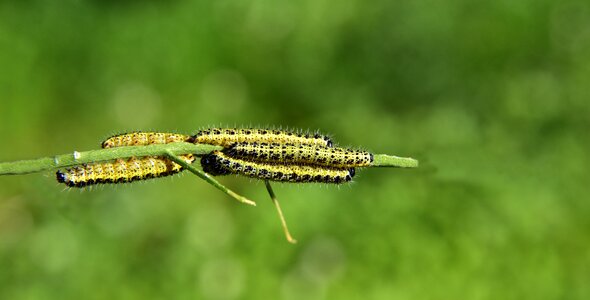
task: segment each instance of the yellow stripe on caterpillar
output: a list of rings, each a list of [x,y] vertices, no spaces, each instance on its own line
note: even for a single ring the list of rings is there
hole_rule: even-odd
[[[108,183],[120,183],[129,182],[171,175],[180,172],[184,168],[166,158],[150,156],[148,157],[142,157],[138,158],[134,157],[127,159],[120,159],[110,162],[87,164],[70,168],[63,171],[60,170],[56,172],[56,177],[58,182],[63,183],[71,187],[82,187],[90,185]],[[193,155],[185,155],[181,158],[190,164],[196,159]]]
[[[293,144],[265,143],[236,143],[222,151],[228,156],[241,159],[268,163],[316,165],[337,168],[367,167],[373,162],[373,156],[370,152],[342,148],[334,147],[328,147],[315,145]]]
[[[332,147],[332,142],[328,136],[317,134],[306,134],[283,130],[260,129],[252,128],[212,128],[199,131],[197,134],[191,137],[191,142],[215,145],[228,147],[235,143],[286,143],[325,146]]]
[[[355,174],[355,168],[342,169],[317,166],[278,164],[273,164],[249,161],[233,158],[220,151],[215,151],[201,158],[201,164],[204,171],[212,175],[221,175],[236,174],[264,180],[301,183],[308,182],[333,183],[338,184],[351,181]]]
[[[126,146],[143,146],[155,144],[164,144],[176,142],[184,142],[188,141],[191,137],[187,135],[172,133],[150,132],[131,132],[129,133],[121,134],[113,136],[109,138],[102,142],[102,148],[108,148]]]

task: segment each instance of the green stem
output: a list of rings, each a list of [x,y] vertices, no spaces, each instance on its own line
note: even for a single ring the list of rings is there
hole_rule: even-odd
[[[116,147],[107,149],[95,150],[80,152],[75,151],[69,154],[57,155],[53,157],[47,157],[38,159],[9,162],[0,163],[0,175],[10,175],[25,174],[63,168],[89,163],[112,160],[119,158],[151,156],[164,156],[170,153],[178,155],[191,153],[198,155],[208,154],[212,151],[221,149],[221,147],[202,144],[182,143],[172,143],[168,144],[162,144],[143,146]]]
[[[374,154],[374,160],[371,166],[374,167],[388,167],[411,168],[417,168],[419,164],[418,160],[412,158],[408,158],[389,155],[383,154]]]
[[[168,155],[169,152],[176,155],[186,154],[190,153],[198,155],[203,155],[215,150],[220,150],[222,147],[203,144],[181,143],[160,144],[145,146],[116,147],[107,149],[93,150],[81,152],[74,151],[73,153],[54,156],[30,160],[25,160],[0,163],[0,175],[10,175],[25,174],[69,167],[81,164],[112,160],[119,158],[150,156],[161,156]],[[371,167],[389,167],[412,168],[418,167],[418,161],[414,159],[387,155],[383,154],[376,154]]]
[[[265,185],[267,190],[276,209],[279,216],[284,233],[286,238],[288,242],[294,244],[298,242],[291,236],[291,235],[288,229],[288,227],[278,201],[271,186],[269,181],[265,179]]]

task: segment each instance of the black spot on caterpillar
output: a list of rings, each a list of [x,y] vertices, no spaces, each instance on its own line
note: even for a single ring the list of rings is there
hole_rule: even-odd
[[[70,168],[63,171],[60,170],[56,172],[57,181],[65,184],[71,187],[82,187],[90,185],[106,183],[121,183],[167,176],[180,172],[183,167],[167,159],[159,157],[145,157],[137,158],[133,157],[128,159],[118,159],[112,162],[108,162],[87,164]],[[182,157],[187,163],[192,163],[196,158],[192,155],[186,155]]]
[[[226,155],[235,158],[251,161],[285,164],[295,164],[316,165],[342,169],[343,168],[362,167],[369,166],[373,160],[373,156],[370,152],[334,147],[330,147],[314,145],[294,144],[264,143],[236,143],[223,150]]]
[[[176,142],[184,142],[188,141],[191,137],[187,135],[172,133],[148,132],[131,132],[129,133],[121,134],[113,136],[109,138],[102,142],[102,148],[106,148],[126,146],[142,146],[154,144],[164,144]]]
[[[212,128],[199,131],[196,135],[192,136],[190,142],[208,144],[228,147],[235,143],[286,143],[298,144],[315,145],[331,147],[332,143],[329,137],[318,134],[309,134],[297,133],[285,130],[258,129],[252,128]]]
[[[220,175],[237,174],[259,179],[277,181],[303,183],[309,182],[332,183],[338,184],[351,181],[355,173],[355,168],[341,169],[318,166],[292,165],[272,164],[248,161],[230,157],[220,151],[213,151],[213,152],[201,158],[201,164],[204,171],[212,175]]]

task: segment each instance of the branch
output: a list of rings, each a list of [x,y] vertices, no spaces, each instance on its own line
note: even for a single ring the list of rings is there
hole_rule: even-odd
[[[221,147],[209,145],[188,143],[180,142],[182,143],[159,144],[144,146],[115,147],[113,148],[80,152],[74,151],[73,153],[54,156],[31,160],[25,160],[0,163],[0,175],[10,175],[25,174],[69,167],[82,164],[113,160],[119,158],[152,156],[167,156],[170,152],[177,155],[188,154],[190,153],[198,155],[203,155],[215,150],[220,150]]]
[[[112,160],[120,158],[151,156],[167,156],[171,153],[175,155],[190,154],[203,155],[215,150],[221,150],[223,147],[203,144],[181,143],[160,144],[141,146],[116,147],[107,149],[93,150],[81,152],[74,151],[73,153],[53,156],[37,159],[0,163],[0,175],[10,175],[25,174],[69,167],[89,163]],[[414,159],[387,155],[383,154],[375,154],[371,167],[389,167],[412,168],[418,167],[418,161]]]

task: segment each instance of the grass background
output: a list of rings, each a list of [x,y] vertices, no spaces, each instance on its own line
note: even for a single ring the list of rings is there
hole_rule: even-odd
[[[361,171],[353,184],[340,187],[283,185],[274,186],[298,243],[295,247],[284,241],[277,217],[262,183],[235,177],[221,178],[222,182],[259,203],[257,209],[241,205],[190,174],[130,185],[98,187],[89,191],[65,190],[55,182],[53,173],[0,177],[0,299],[588,299],[590,295],[590,205],[588,201],[590,100],[590,6],[587,1],[385,1],[304,0],[300,1],[210,1],[0,0],[0,160],[7,161],[96,148],[110,134],[134,130],[153,130],[192,133],[201,128],[218,125],[286,126],[330,133],[338,144],[365,148],[374,152],[417,157],[423,162],[419,170],[372,169]]]

